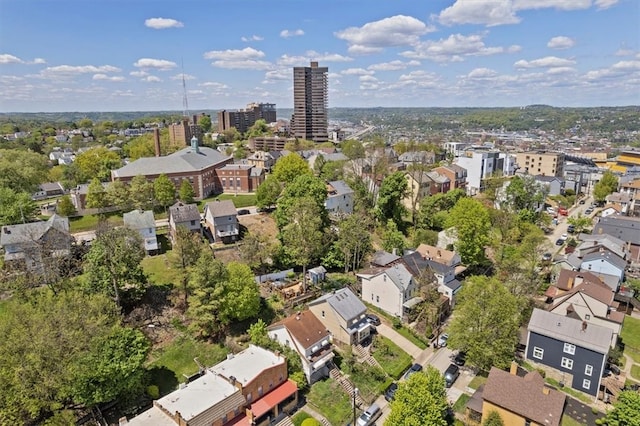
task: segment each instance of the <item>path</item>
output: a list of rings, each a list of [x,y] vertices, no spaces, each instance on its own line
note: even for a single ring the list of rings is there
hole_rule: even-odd
[[[376,327],[379,334],[386,337],[392,341],[411,356],[415,360],[421,355],[422,351],[420,348],[389,326],[384,323],[382,323]]]

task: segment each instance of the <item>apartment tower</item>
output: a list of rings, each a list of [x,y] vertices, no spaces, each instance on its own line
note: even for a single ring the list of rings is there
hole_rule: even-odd
[[[317,62],[311,62],[309,67],[294,67],[293,74],[294,98],[294,109],[291,120],[291,134],[296,138],[310,140],[316,142],[324,142],[328,141],[328,116],[327,112],[328,98],[328,67],[319,67]]]
[[[257,120],[263,119],[267,123],[272,123],[276,122],[276,108],[275,104],[267,103],[252,103],[247,105],[247,108],[235,111],[229,110],[222,110],[218,112],[218,131],[221,133],[233,126],[238,132],[243,133],[247,131],[250,127],[254,125]]]

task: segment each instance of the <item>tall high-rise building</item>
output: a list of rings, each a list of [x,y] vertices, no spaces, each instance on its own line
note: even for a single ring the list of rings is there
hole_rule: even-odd
[[[324,142],[328,141],[328,115],[327,111],[328,101],[328,67],[319,67],[317,62],[311,62],[309,67],[294,67],[293,74],[294,98],[294,109],[291,120],[291,132],[294,137],[309,140],[316,142]]]
[[[252,103],[247,105],[247,108],[236,111],[222,110],[218,112],[218,131],[221,133],[234,126],[238,132],[245,133],[257,120],[264,119],[268,123],[272,123],[276,122],[276,108],[275,104],[265,103]]]

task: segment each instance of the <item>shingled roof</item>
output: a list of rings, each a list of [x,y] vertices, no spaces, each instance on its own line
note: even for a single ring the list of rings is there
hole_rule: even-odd
[[[299,313],[294,314],[268,327],[269,330],[277,328],[281,326],[285,327],[289,332],[305,349],[321,340],[330,336],[329,331],[310,310],[306,310]]]

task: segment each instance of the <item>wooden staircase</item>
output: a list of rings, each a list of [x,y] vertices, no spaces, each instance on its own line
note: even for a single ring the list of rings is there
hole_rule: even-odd
[[[336,381],[345,391],[352,399],[354,392],[354,387],[350,380],[339,370],[334,366],[329,371],[330,377]],[[356,397],[356,405],[362,407],[366,404],[359,394]]]
[[[356,355],[358,359],[367,364],[371,366],[381,367],[377,360],[373,357],[367,349],[360,344],[353,346],[353,351]]]

